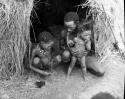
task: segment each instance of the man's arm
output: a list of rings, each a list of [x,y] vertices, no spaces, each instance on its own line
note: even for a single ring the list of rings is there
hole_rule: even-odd
[[[60,43],[61,49],[64,49],[66,41],[66,30],[62,30],[61,32],[61,36]]]

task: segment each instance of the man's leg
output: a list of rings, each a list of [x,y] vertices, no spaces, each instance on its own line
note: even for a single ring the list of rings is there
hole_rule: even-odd
[[[94,56],[86,56],[86,65],[88,69],[89,69],[91,73],[95,74],[97,76],[103,76],[105,72],[105,71],[102,67],[100,63],[98,62],[96,57]]]

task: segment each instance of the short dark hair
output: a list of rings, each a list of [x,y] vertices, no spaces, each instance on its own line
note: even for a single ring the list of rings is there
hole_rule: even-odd
[[[75,12],[68,12],[64,17],[64,22],[72,21],[76,22],[79,21],[79,17],[77,13]]]
[[[40,33],[38,38],[40,43],[41,41],[46,42],[47,42],[54,39],[53,38],[53,37],[50,32],[46,31],[44,31]]]

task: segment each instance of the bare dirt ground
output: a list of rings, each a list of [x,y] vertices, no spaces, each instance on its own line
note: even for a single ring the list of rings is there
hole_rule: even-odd
[[[84,81],[81,75],[82,75],[80,68],[74,68],[70,78],[68,79],[66,79],[65,69],[63,67],[65,66],[58,66],[54,72],[53,75],[44,79],[40,76],[37,74],[32,73],[28,73],[28,75],[24,76],[21,80],[7,81],[0,81],[0,99],[91,99],[92,96],[99,92],[106,92],[110,93],[116,97],[119,97],[119,99],[123,99],[124,89],[124,79],[125,67],[125,63],[120,58],[115,56],[116,55],[112,55],[111,57],[106,59],[102,64],[102,66],[106,71],[105,75],[102,77],[97,77],[94,75],[90,73],[87,73],[86,78]],[[41,87],[42,88],[37,88],[35,84],[33,84],[37,81],[42,81],[40,80],[45,80],[46,82],[45,86]]]

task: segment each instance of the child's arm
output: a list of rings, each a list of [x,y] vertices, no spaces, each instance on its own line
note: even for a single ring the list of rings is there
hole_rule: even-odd
[[[85,31],[81,33],[81,37],[84,42],[85,42],[85,46],[86,50],[90,51],[91,49],[91,38],[90,40],[91,35],[91,31]]]
[[[90,51],[91,49],[91,42],[92,41],[88,40],[85,45],[86,50]]]

